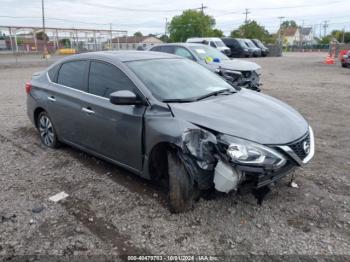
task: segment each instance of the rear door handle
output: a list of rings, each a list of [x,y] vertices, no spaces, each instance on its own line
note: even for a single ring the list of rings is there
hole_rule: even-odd
[[[84,112],[90,114],[95,114],[95,110],[94,112],[91,108],[87,108],[83,107],[82,110]]]
[[[56,101],[55,97],[53,96],[49,96],[48,99],[49,101],[54,102]]]

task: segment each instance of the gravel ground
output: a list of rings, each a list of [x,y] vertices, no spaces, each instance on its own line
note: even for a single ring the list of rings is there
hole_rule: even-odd
[[[254,59],[263,67],[263,92],[276,97],[296,108],[306,117],[314,129],[316,138],[316,155],[310,164],[296,171],[296,181],[300,188],[287,187],[288,179],[286,178],[273,187],[262,206],[258,206],[252,194],[215,195],[211,200],[199,199],[193,211],[182,214],[172,214],[166,209],[164,192],[150,183],[122,169],[66,146],[54,151],[40,144],[38,134],[26,117],[24,84],[39,67],[9,68],[0,68],[0,256],[9,260],[15,255],[123,255],[127,254],[180,255],[314,255],[321,257],[328,255],[350,255],[350,138],[349,134],[350,90],[349,80],[350,70],[323,64],[324,54],[289,54],[281,58]],[[63,190],[70,195],[66,200],[58,203],[51,202],[47,198]]]

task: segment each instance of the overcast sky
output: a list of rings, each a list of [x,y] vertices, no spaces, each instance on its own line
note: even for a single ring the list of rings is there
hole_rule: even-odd
[[[244,1],[222,0],[154,0],[150,1],[138,0],[45,0],[45,14],[47,18],[46,26],[57,27],[92,28],[109,29],[109,24],[113,23],[113,29],[120,29],[127,30],[129,35],[136,31],[140,31],[145,34],[152,33],[164,33],[165,17],[169,20],[175,15],[181,14],[182,10],[200,7],[202,3],[206,6],[205,13],[213,16],[216,20],[216,28],[223,30],[227,34],[241,25],[245,17],[243,13],[247,7],[250,12],[247,18],[256,20],[272,33],[277,31],[279,24],[278,16],[284,16],[287,20],[294,19],[299,25],[312,26],[318,35],[320,31],[320,25],[326,19],[330,25],[327,30],[329,31],[336,28],[343,29],[350,31],[350,0],[293,0],[289,1],[277,0],[250,0]],[[0,0],[0,25],[12,25],[41,26],[41,0]]]

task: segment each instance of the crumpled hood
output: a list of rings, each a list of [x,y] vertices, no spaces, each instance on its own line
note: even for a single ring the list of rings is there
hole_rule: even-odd
[[[221,60],[220,63],[214,62],[208,63],[209,66],[217,68],[221,67],[221,68],[230,70],[241,71],[254,71],[260,69],[261,67],[257,64],[253,62],[246,61],[238,59],[234,59],[230,60]]]
[[[262,144],[276,144],[281,145],[289,143],[303,136],[308,130],[308,123],[298,112],[286,104],[272,97],[263,94],[248,90],[243,89],[235,94],[227,95],[220,95],[217,97],[190,103],[171,103],[170,106],[175,116],[192,123],[221,133],[238,137],[256,142]]]

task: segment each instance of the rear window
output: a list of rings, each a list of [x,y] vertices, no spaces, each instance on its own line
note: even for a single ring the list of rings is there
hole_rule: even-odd
[[[155,46],[151,48],[150,51],[160,52],[159,51],[161,50],[161,46]]]
[[[161,47],[160,51],[163,52],[173,54],[175,51],[175,47],[173,46],[161,46]]]
[[[88,62],[89,61],[74,61],[70,62],[63,63],[60,69],[58,74],[57,83],[66,86],[79,90],[86,91],[86,86],[84,83],[85,73],[87,68]]]

